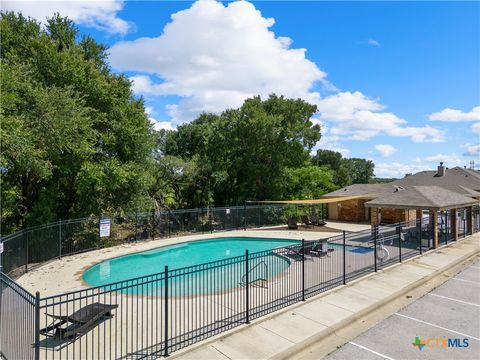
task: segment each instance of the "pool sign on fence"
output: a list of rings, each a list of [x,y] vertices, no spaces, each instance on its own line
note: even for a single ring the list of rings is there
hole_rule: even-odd
[[[100,237],[109,237],[110,235],[110,228],[111,222],[109,218],[105,219],[101,219],[100,222],[99,229]]]

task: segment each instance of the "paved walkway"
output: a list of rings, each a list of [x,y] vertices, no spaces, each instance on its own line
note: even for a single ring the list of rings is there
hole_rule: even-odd
[[[201,344],[174,354],[170,358],[199,359],[317,359],[333,351],[335,347],[344,344],[374,324],[369,323],[383,312],[388,311],[379,321],[406,305],[401,302],[410,301],[423,295],[446,280],[471,262],[480,252],[480,233],[466,239],[429,253],[417,258],[334,290],[266,318],[258,319],[249,326],[245,326],[225,335],[208,340]],[[383,335],[395,340],[395,333]]]

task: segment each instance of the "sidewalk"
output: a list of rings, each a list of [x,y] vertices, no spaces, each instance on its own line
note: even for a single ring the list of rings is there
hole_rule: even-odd
[[[278,359],[305,358],[311,345],[319,346],[319,342],[326,341],[325,354],[348,341],[349,337],[357,335],[376,323],[444,282],[461,270],[480,254],[480,233],[395,266],[312,298],[303,303],[292,306],[284,310],[256,320],[249,325],[234,330],[229,334],[224,334],[173,354],[170,358],[187,359]]]

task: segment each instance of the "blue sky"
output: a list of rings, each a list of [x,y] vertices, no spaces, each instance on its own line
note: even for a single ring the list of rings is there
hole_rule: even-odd
[[[72,18],[83,32],[110,46],[112,68],[131,77],[137,94],[144,97],[151,118],[157,128],[171,128],[191,120],[201,111],[217,111],[240,105],[245,97],[257,94],[264,96],[272,92],[299,97],[316,104],[320,110],[313,120],[323,126],[323,136],[316,148],[326,148],[340,151],[350,157],[362,157],[374,160],[378,176],[401,176],[405,173],[435,167],[440,160],[448,166],[468,165],[470,160],[480,161],[480,2],[436,2],[320,2],[267,1],[244,3],[218,3],[213,0],[202,0],[196,3],[173,1],[135,1],[121,2],[109,0],[101,2],[66,3],[62,2],[6,2],[4,8],[17,10],[41,20],[50,12],[57,11]]]

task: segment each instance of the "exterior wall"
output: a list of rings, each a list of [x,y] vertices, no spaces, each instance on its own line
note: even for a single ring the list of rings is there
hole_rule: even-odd
[[[380,224],[391,224],[400,222],[404,222],[416,219],[417,215],[416,210],[408,209],[403,209],[381,208]],[[375,225],[377,221],[376,214],[377,209],[372,208],[370,213],[371,225]]]
[[[364,204],[367,200],[362,199],[360,200],[354,199],[356,200],[350,200],[337,203],[338,220],[343,221],[359,222],[363,222],[367,220]]]
[[[328,219],[331,220],[338,220],[338,203],[336,202],[334,203],[328,203]]]

